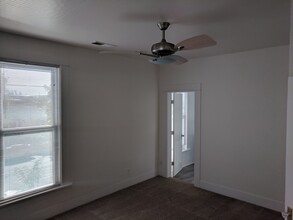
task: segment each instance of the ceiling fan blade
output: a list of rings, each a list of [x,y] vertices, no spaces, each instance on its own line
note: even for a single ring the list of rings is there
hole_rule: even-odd
[[[182,64],[188,62],[188,60],[183,57],[176,55],[171,55],[167,57],[171,58],[175,60],[175,64]]]
[[[182,41],[177,44],[176,43],[176,48],[178,48],[178,50],[188,50],[202,48],[216,45],[217,43],[217,42],[207,35],[198,35]]]
[[[99,51],[100,54],[109,54],[124,55],[141,55],[150,57],[157,58],[158,56],[144,52],[138,51],[133,51],[117,50],[102,50],[104,51]]]
[[[144,60],[149,60],[149,57],[152,57],[154,59],[158,57],[148,54],[144,52],[139,51],[121,50],[104,50],[102,51],[98,51],[99,54],[104,55],[112,55],[126,57],[137,59]],[[142,55],[144,56],[141,56]]]
[[[139,52],[139,55],[147,56],[155,58],[157,58],[159,57],[155,55],[142,52]]]

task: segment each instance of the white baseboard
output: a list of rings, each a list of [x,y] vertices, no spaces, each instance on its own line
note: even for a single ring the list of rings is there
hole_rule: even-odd
[[[273,200],[269,198],[264,197],[254,194],[242,191],[224,186],[216,184],[201,180],[200,183],[200,188],[217,193],[223,195],[240,200],[260,206],[280,212],[284,211],[284,202],[280,201]]]
[[[30,216],[25,216],[28,217],[24,219],[31,220],[35,220],[46,219],[67,211],[74,208],[84,204],[88,203],[97,199],[115,192],[133,185],[148,179],[155,177],[158,173],[154,171],[150,171],[135,177],[130,178],[101,189],[99,189],[95,191],[90,192],[84,195],[66,200],[61,203],[53,204],[52,206],[48,207],[45,209],[39,210],[35,212]]]

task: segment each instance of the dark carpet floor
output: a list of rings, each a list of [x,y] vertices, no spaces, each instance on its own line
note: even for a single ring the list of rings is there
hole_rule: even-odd
[[[156,177],[115,193],[74,209],[50,219],[53,220],[132,220],[220,220],[283,220],[281,214],[264,208],[213,193],[194,187],[192,184],[183,182],[179,180],[171,179],[160,177]]]
[[[183,168],[182,169],[182,170],[173,177],[175,178],[186,182],[193,183],[194,179],[194,164],[192,164],[187,166]]]

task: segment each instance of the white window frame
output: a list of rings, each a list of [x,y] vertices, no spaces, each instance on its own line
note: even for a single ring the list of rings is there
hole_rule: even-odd
[[[1,174],[4,168],[3,157],[3,136],[22,134],[26,134],[49,131],[52,131],[53,135],[54,160],[54,164],[53,164],[55,171],[54,170],[53,185],[45,186],[7,198],[4,199],[4,190],[3,185],[4,179],[0,178],[0,207],[18,201],[38,195],[49,192],[56,189],[60,189],[70,185],[72,183],[62,184],[62,137],[61,133],[62,129],[61,110],[61,67],[57,65],[45,64],[4,59],[0,59],[0,71],[2,71],[3,64],[16,67],[23,67],[23,65],[32,69],[55,69],[54,74],[52,71],[52,80],[54,84],[55,89],[53,89],[53,121],[52,126],[44,125],[46,126],[33,126],[22,128],[3,128],[3,120],[2,122],[3,114],[3,87],[2,72],[0,72],[0,80],[1,82],[0,95],[0,159],[1,165],[0,163]]]

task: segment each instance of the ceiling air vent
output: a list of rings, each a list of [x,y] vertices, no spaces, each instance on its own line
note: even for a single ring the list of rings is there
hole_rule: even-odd
[[[94,45],[108,47],[116,47],[116,45],[111,44],[97,41],[92,42],[93,46]]]

